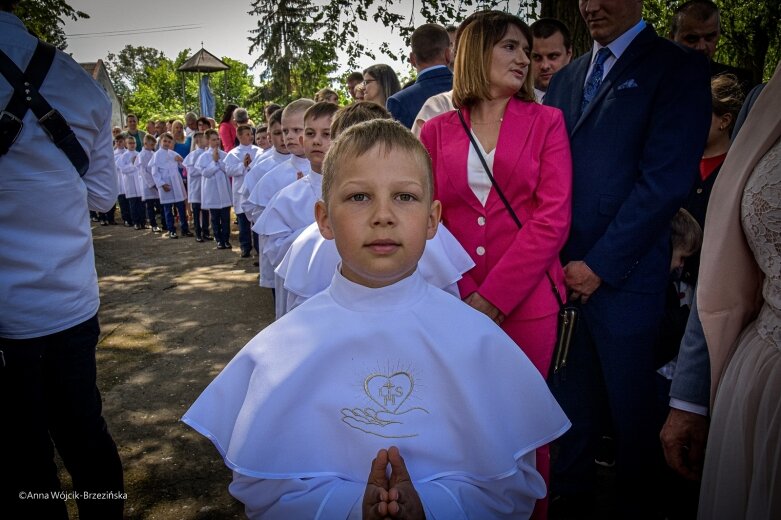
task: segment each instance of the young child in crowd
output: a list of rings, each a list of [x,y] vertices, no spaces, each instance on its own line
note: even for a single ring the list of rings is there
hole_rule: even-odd
[[[432,201],[433,185],[429,155],[415,137],[397,122],[378,120],[356,125],[334,142],[323,167],[323,200],[316,205],[317,222],[324,236],[335,241],[343,262],[330,287],[257,335],[224,369],[184,415],[182,420],[213,441],[234,474],[228,490],[244,504],[249,518],[382,518],[402,515],[406,518],[528,518],[537,499],[545,495],[545,483],[535,468],[535,448],[561,436],[570,425],[537,370],[504,332],[487,317],[425,282],[416,268],[427,241],[436,235],[441,209],[438,201]]]
[[[218,130],[208,129],[205,134],[209,148],[201,154],[195,166],[203,176],[201,188],[201,209],[209,210],[214,237],[217,244],[216,249],[230,249],[230,211],[232,202],[231,191],[224,160],[227,154],[220,149],[221,142]]]
[[[286,148],[290,154],[289,159],[269,171],[261,178],[253,189],[248,198],[249,203],[254,206],[255,224],[253,231],[258,232],[257,221],[270,200],[279,190],[300,178],[304,177],[310,170],[309,162],[304,155],[303,148],[299,140],[304,128],[304,112],[315,103],[309,99],[303,98],[292,102],[283,109],[281,123]],[[274,273],[270,262],[261,255],[260,260],[260,286],[274,289]],[[261,252],[264,246],[261,240],[260,246]]]
[[[259,207],[254,205],[249,199],[251,193],[261,178],[269,171],[278,165],[290,159],[290,153],[285,145],[281,123],[282,109],[278,109],[269,116],[269,138],[272,145],[271,149],[245,176],[243,184],[240,190],[243,197],[243,208],[250,221],[254,223],[259,215]]]
[[[136,141],[132,135],[127,134],[126,141],[126,152],[118,157],[117,162],[117,166],[121,174],[124,193],[129,206],[130,214],[130,220],[135,230],[145,229],[144,208],[141,200],[142,190],[139,174],[140,163],[138,160],[138,153],[135,149]]]
[[[154,233],[160,233],[161,229],[157,224],[157,213],[162,214],[162,207],[160,204],[160,196],[149,166],[151,160],[154,154],[157,141],[153,135],[148,133],[144,136],[143,143],[143,148],[139,155],[139,175],[141,179],[142,191],[142,200],[145,205],[147,219]],[[163,219],[161,219],[163,229],[167,228]]]
[[[173,135],[169,132],[164,132],[159,139],[160,148],[154,155],[150,163],[152,174],[161,197],[169,238],[178,239],[174,216],[174,205],[177,209],[183,236],[194,236],[190,231],[186,216],[185,200],[187,196],[182,176],[179,172],[179,165],[184,160],[179,154],[173,151],[174,141]]]
[[[275,272],[275,310],[277,319],[319,292],[327,288],[340,259],[334,243],[323,238],[316,223],[312,223],[304,229],[292,243]],[[457,284],[463,274],[475,266],[469,255],[444,225],[440,224],[436,236],[427,242],[418,267],[421,274],[427,282],[460,298]],[[358,123],[375,119],[392,119],[391,114],[382,106],[371,102],[360,101],[339,110],[333,118],[330,135],[335,138],[348,128]]]
[[[115,137],[114,146],[114,152],[115,170],[117,179],[118,193],[117,201],[120,209],[120,215],[125,226],[132,227],[132,219],[130,211],[130,207],[126,197],[124,188],[123,177],[118,165],[119,160],[127,151],[126,145],[127,135],[120,130]]]
[[[243,197],[240,191],[244,178],[256,157],[260,155],[261,149],[253,144],[252,126],[240,124],[237,128],[237,137],[240,144],[230,150],[224,160],[227,174],[232,180],[232,204],[238,221],[239,233],[239,240],[242,259],[250,256],[252,246],[250,223],[242,206]]]
[[[263,150],[263,155],[270,151],[272,145],[269,138],[268,129],[268,125],[263,125],[257,128],[256,127],[255,138],[255,145]]]
[[[310,165],[310,171],[302,178],[283,188],[273,196],[253,228],[258,234],[263,245],[262,255],[274,269],[278,266],[293,241],[307,226],[314,222],[314,204],[321,198],[322,172],[323,160],[330,146],[332,117],[339,107],[327,101],[321,101],[311,106],[304,114],[304,132],[299,138],[299,142]]]
[[[197,166],[197,162],[200,157],[208,148],[208,144],[204,132],[200,131],[195,131],[192,135],[193,142],[195,147],[192,152],[186,156],[182,164],[187,168],[188,184],[188,198],[191,208],[196,241],[201,242],[212,239],[209,235],[209,211],[201,209],[202,189],[202,172]]]

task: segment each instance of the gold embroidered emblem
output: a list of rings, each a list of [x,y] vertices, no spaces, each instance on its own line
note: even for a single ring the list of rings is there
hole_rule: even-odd
[[[408,371],[396,371],[392,373],[373,373],[366,377],[363,383],[363,389],[366,395],[379,409],[370,406],[365,408],[345,408],[341,409],[342,421],[349,427],[374,435],[386,438],[399,438],[414,437],[418,435],[417,430],[421,418],[429,413],[426,409],[419,407],[402,408],[412,395],[415,387],[414,377]]]

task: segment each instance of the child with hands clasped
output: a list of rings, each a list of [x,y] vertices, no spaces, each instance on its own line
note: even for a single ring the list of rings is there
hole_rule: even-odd
[[[217,243],[216,249],[230,249],[230,211],[232,202],[231,195],[231,190],[224,161],[226,153],[220,149],[221,140],[217,130],[211,129],[204,132],[209,148],[201,154],[196,163],[196,167],[202,175],[201,194],[201,210],[209,210],[214,238]]]
[[[174,217],[174,206],[176,206],[183,236],[194,236],[189,231],[185,202],[187,195],[182,177],[179,172],[179,165],[183,160],[182,156],[173,151],[174,139],[171,133],[165,131],[159,139],[160,149],[156,151],[150,163],[153,177],[159,193],[170,238],[174,239],[178,238]]]
[[[494,322],[458,299],[427,283],[416,270],[427,240],[436,236],[441,207],[433,198],[430,158],[418,140],[398,122],[377,119],[354,126],[334,141],[324,163],[322,200],[315,205],[316,221],[324,237],[335,241],[342,261],[329,287],[262,331],[241,350],[188,410],[182,420],[213,441],[234,475],[229,491],[244,504],[249,518],[528,518],[546,486],[535,468],[535,449],[562,435],[570,425],[536,368]]]

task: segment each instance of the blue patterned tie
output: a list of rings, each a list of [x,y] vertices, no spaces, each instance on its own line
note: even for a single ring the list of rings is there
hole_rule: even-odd
[[[583,96],[581,107],[581,113],[582,113],[597,93],[602,82],[603,76],[603,64],[612,54],[609,48],[603,47],[598,52],[595,59],[591,73],[584,87]]]

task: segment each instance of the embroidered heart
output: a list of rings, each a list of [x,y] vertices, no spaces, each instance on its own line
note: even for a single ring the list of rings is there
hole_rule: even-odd
[[[369,398],[385,410],[392,413],[396,413],[412,392],[414,384],[411,376],[405,372],[396,372],[390,375],[378,374],[372,375],[366,378],[364,385],[365,392]]]

